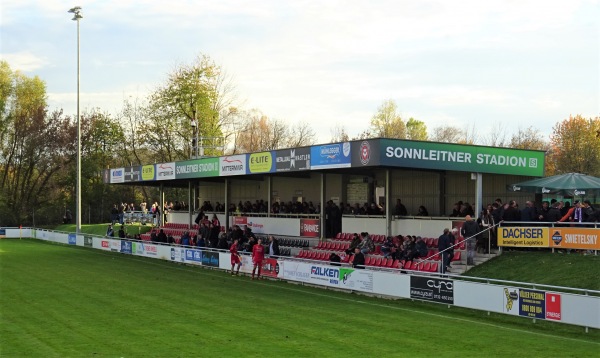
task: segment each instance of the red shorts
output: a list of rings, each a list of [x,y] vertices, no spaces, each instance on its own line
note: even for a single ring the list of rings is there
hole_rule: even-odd
[[[256,260],[253,259],[253,264],[256,265],[261,265],[263,260],[264,259]]]
[[[239,256],[235,255],[231,255],[231,265],[239,264],[240,262],[240,260]]]

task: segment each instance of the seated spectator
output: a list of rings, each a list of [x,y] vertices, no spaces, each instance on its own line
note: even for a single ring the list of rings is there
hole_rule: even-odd
[[[168,242],[167,237],[163,229],[160,229],[159,234],[157,236],[157,242],[163,243],[167,243]]]
[[[228,244],[226,235],[225,233],[221,233],[220,232],[218,241],[217,246],[218,249],[226,250],[229,248],[229,244]]]
[[[427,209],[422,205],[418,207],[418,214],[417,212],[416,216],[429,216]]]
[[[364,269],[365,261],[365,257],[362,251],[357,247],[355,250],[355,253],[352,262],[352,267],[355,268],[360,269]]]
[[[168,234],[166,239],[166,243],[171,244],[175,244],[176,242],[175,238],[171,235],[173,234]]]
[[[331,253],[329,257],[329,262],[334,266],[340,266],[341,264],[341,257],[335,253]]]
[[[206,247],[205,239],[201,236],[198,236],[196,242],[196,246],[199,247]]]
[[[347,255],[351,255],[354,251],[355,248],[359,247],[361,240],[360,236],[356,233],[354,233],[353,236],[352,240],[349,246],[348,250],[346,250],[346,253]]]
[[[150,238],[152,242],[158,242],[158,237],[156,233],[157,232],[152,231],[150,235]]]
[[[374,250],[374,243],[372,239],[367,232],[362,232],[361,234],[362,240],[359,246],[360,251],[365,255]],[[364,255],[363,258],[364,260]]]
[[[415,244],[415,253],[413,257],[414,258],[426,258],[428,253],[428,249],[426,244],[424,240],[420,237],[417,237],[417,240]]]
[[[381,251],[384,256],[384,258],[388,258],[391,254],[392,256],[392,250],[394,246],[393,239],[391,236],[388,236],[384,243],[383,243],[381,247]]]
[[[184,246],[190,246],[190,237],[188,232],[186,231],[181,237],[180,243]]]
[[[401,216],[407,216],[408,214],[406,207],[402,204],[401,199],[397,199],[396,205],[394,211],[394,215]]]
[[[463,204],[463,202],[462,201],[458,201],[458,202],[454,204],[452,212],[449,216],[450,217],[459,217],[461,216],[461,212],[460,211]]]
[[[118,233],[119,238],[125,238],[125,236],[124,225],[121,225],[121,226]]]

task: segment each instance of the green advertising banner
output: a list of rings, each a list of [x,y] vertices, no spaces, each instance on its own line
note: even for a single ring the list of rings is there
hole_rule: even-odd
[[[541,151],[524,150],[443,143],[382,139],[381,146],[380,164],[386,166],[416,168],[502,174],[507,174],[529,176],[544,176],[545,153]]]
[[[179,162],[176,163],[175,175],[175,179],[184,179],[206,177],[214,177],[219,176],[219,158],[218,157],[214,158],[209,158],[190,160]]]

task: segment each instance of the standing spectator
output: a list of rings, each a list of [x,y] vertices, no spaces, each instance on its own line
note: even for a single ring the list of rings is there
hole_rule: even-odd
[[[585,222],[594,222],[596,217],[594,208],[592,206],[590,201],[588,200],[584,200],[583,203],[583,218]]]
[[[525,207],[521,212],[521,221],[531,222],[533,221],[537,221],[538,217],[537,210],[533,203],[530,201],[526,201]]]
[[[353,268],[362,269],[364,269],[365,261],[365,257],[362,251],[357,247],[355,250],[354,259],[353,257],[352,266]]]
[[[560,206],[560,202],[556,201],[552,205],[547,214],[546,219],[549,222],[558,222],[561,218]]]
[[[518,210],[516,201],[512,200],[507,204],[506,204],[504,209],[503,216],[503,220],[512,222],[516,221],[520,221],[521,217],[519,210]]]
[[[450,248],[448,250],[448,255],[446,265],[447,269],[451,269],[451,263],[452,259],[454,256],[454,249],[456,241],[457,236],[459,235],[458,230],[455,226],[448,235],[449,239]]]
[[[487,209],[484,209],[481,214],[477,221],[479,228],[480,233],[478,234],[477,239],[476,251],[479,253],[480,251],[483,253],[488,254],[489,250],[491,234],[490,232],[494,225],[494,221],[493,217]]]
[[[271,235],[269,237],[270,244],[269,242],[269,256],[272,257],[278,257],[280,254],[280,252],[278,240]]]
[[[233,242],[229,249],[231,257],[231,273],[232,277],[234,275],[234,271],[235,265],[237,265],[237,269],[235,272],[236,275],[239,275],[239,272],[241,264],[241,256],[239,255],[238,248],[238,241],[237,239],[233,241]]]
[[[564,215],[558,222],[563,222],[567,221],[572,222],[576,222],[580,223],[583,222],[583,212],[579,200],[574,201],[574,206],[570,207],[568,210]]]
[[[443,232],[443,233],[438,239],[438,250],[441,256],[441,272],[442,274],[446,273],[447,267],[449,263],[449,253],[447,250],[450,246],[450,240],[449,233],[450,231],[447,227]]]
[[[226,250],[229,248],[226,235],[225,233],[220,233],[217,245],[217,248],[222,250]]]
[[[255,273],[258,268],[258,273],[255,279],[260,279],[262,264],[263,259],[264,261],[264,248],[262,245],[262,239],[259,238],[256,245],[253,246],[252,251],[252,259],[253,265],[252,276],[252,280],[254,280],[255,278]]]
[[[111,224],[114,225],[118,219],[119,213],[117,206],[115,203],[111,209]]]
[[[112,237],[114,236],[114,232],[112,224],[109,224],[107,229],[106,236],[108,237]]]
[[[479,232],[479,227],[477,223],[472,219],[470,215],[467,215],[461,229],[461,233],[463,237],[467,240],[467,265],[474,265],[474,261],[475,243],[476,237]]]
[[[119,238],[125,238],[125,236],[124,225],[121,225],[121,226],[118,233]]]
[[[402,204],[401,199],[397,199],[396,205],[394,209],[394,215],[401,216],[407,216],[408,214],[407,210],[404,204]]]
[[[548,215],[550,208],[549,203],[548,201],[544,201],[543,200],[541,209],[539,210],[537,215],[537,219],[542,222],[548,222]]]

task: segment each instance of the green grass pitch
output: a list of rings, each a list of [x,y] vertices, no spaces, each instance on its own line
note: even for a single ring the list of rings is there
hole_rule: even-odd
[[[597,329],[585,334],[584,328],[502,315],[407,300],[388,300],[268,280],[252,281],[247,277],[232,277],[225,272],[79,247],[51,244],[35,240],[2,239],[0,243],[0,357],[384,357],[596,357],[600,351],[600,333]]]

